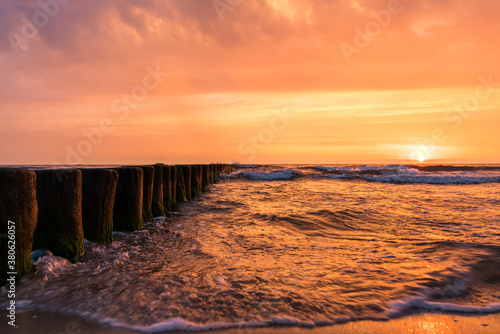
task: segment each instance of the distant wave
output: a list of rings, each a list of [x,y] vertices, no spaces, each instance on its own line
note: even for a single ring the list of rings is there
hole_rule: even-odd
[[[431,166],[401,165],[362,165],[340,166],[268,166],[248,165],[247,167],[228,175],[223,175],[222,178],[231,179],[243,179],[259,181],[289,180],[292,181],[301,177],[334,179],[341,180],[360,180],[370,182],[374,182],[398,184],[412,184],[463,185],[493,183],[500,183],[500,166],[445,166],[441,165]],[[244,170],[251,167],[252,171]]]
[[[228,175],[221,175],[222,178],[243,178],[251,180],[270,180],[268,181],[277,180],[289,180],[294,179],[298,177],[304,176],[304,173],[300,171],[292,169],[286,169],[282,170],[263,172],[250,172],[244,171],[235,173]]]
[[[492,166],[416,166],[398,165],[366,166],[350,166],[334,167],[316,166],[308,168],[323,172],[312,177],[325,177],[335,179],[343,179],[347,180],[358,179],[372,182],[376,182],[400,184],[472,184],[495,183],[500,182],[500,167]]]
[[[413,165],[409,167],[419,170],[419,171],[436,172],[469,171],[500,171],[500,166],[465,166],[443,165],[435,165],[423,166]]]

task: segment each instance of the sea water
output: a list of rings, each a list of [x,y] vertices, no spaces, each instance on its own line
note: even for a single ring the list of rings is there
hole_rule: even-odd
[[[17,305],[22,310],[36,309],[76,315],[111,326],[141,331],[196,330],[250,326],[291,325],[312,326],[364,319],[387,319],[425,310],[473,313],[500,312],[500,166],[332,166],[265,166],[249,165],[238,168],[194,201],[180,205],[174,217],[159,217],[145,224],[144,230],[131,233],[115,232],[112,245],[100,245],[85,241],[86,254],[75,264],[48,254],[34,259],[36,271],[18,282]],[[6,302],[4,290],[0,298],[2,305]]]

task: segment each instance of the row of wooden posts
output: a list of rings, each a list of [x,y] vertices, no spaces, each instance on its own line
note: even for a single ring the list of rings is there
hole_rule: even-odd
[[[84,238],[91,241],[105,244],[113,241],[113,231],[133,231],[143,229],[143,221],[152,221],[154,217],[165,216],[174,209],[176,204],[189,201],[204,191],[206,187],[218,181],[220,174],[232,172],[233,166],[229,164],[183,165],[170,165],[158,164],[150,166],[103,168],[55,169],[36,170],[9,168],[0,168],[0,257],[1,282],[5,280],[13,272],[18,278],[31,269],[31,251],[38,249],[49,250],[54,254],[74,261],[84,253]]]

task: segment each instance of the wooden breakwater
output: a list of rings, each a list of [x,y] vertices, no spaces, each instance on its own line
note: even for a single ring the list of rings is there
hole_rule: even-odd
[[[13,273],[20,277],[31,269],[31,251],[38,249],[50,250],[53,254],[75,261],[84,251],[84,238],[91,241],[105,244],[113,241],[112,231],[133,231],[142,229],[143,223],[155,217],[167,215],[176,208],[177,204],[194,199],[207,189],[209,185],[217,182],[221,173],[231,173],[234,169],[232,164],[180,165],[172,166],[161,164],[142,166],[128,166],[108,168],[76,168],[31,170],[30,168],[0,168],[0,283],[5,283],[7,278]]]

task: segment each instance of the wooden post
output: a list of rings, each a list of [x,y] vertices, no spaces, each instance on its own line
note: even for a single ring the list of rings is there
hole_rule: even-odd
[[[6,284],[8,277],[7,272],[16,272],[18,278],[31,269],[31,256],[33,239],[38,217],[38,206],[36,198],[36,174],[31,171],[18,169],[0,168],[0,267],[0,281]]]
[[[113,216],[115,196],[118,180],[118,174],[115,170],[107,169],[82,169],[83,184],[82,199],[82,205],[83,227],[84,235],[87,240],[105,244],[113,241],[112,232],[113,234]]]
[[[82,215],[82,174],[80,170],[74,169],[69,169],[65,170],[42,170],[36,171],[37,179],[37,198],[39,209],[38,221],[34,236],[33,249],[40,249],[49,250],[55,255],[64,257],[74,262],[78,256],[83,255],[84,251],[84,239]]]
[[[153,198],[153,191],[155,167],[151,166],[142,166],[140,167],[143,171],[143,220],[147,222],[152,222],[154,217],[152,212]]]
[[[119,177],[118,182],[115,200],[114,217],[114,229],[120,231],[133,231],[143,229],[143,219],[142,215],[143,203],[143,171],[141,168],[131,167],[121,167],[115,169],[118,173]]]
[[[153,195],[152,212],[154,217],[165,216],[164,195],[164,178],[163,180],[164,167],[169,167],[161,164],[157,164],[153,166],[155,169],[153,191]]]
[[[181,166],[176,166],[177,175],[176,194],[176,202],[178,203],[182,203],[187,201],[186,188],[184,181],[184,174],[181,168]]]

